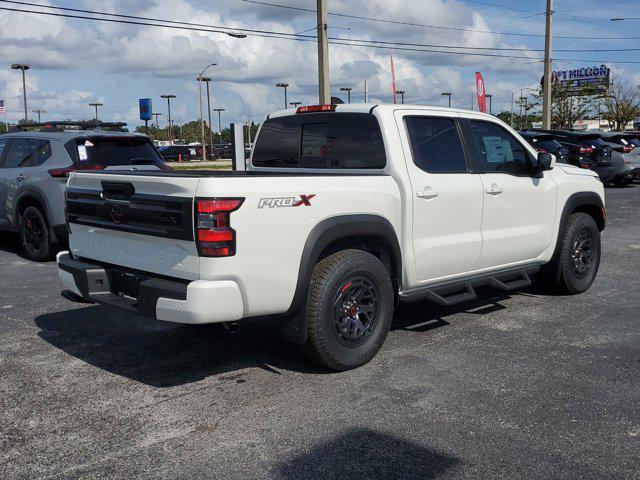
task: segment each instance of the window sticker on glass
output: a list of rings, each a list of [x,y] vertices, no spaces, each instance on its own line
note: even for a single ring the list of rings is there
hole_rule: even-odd
[[[78,145],[78,150],[79,160],[81,161],[85,161],[88,159],[87,150],[85,145]]]
[[[484,136],[483,141],[487,155],[487,163],[504,163],[513,161],[511,146],[509,140],[496,136]]]
[[[85,147],[93,147],[94,145],[91,141],[87,140],[86,140],[84,144]]]

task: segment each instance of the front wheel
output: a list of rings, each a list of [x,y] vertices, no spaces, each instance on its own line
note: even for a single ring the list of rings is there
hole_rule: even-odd
[[[306,309],[308,328],[308,336],[302,350],[313,362],[330,369],[340,371],[351,369],[362,365],[370,361],[380,349],[388,333],[392,321],[394,300],[393,288],[388,270],[377,257],[364,251],[351,249],[338,252],[323,259],[314,267]]]
[[[579,294],[589,289],[595,279],[599,267],[601,255],[601,247],[600,232],[593,218],[588,214],[579,212],[569,216],[564,228],[564,232],[561,232],[562,239],[558,256],[552,266],[558,286],[562,291],[572,294]]]

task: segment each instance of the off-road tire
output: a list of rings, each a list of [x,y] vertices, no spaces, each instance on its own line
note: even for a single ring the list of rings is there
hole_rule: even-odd
[[[362,250],[350,249],[337,252],[321,260],[314,268],[306,305],[306,311],[308,334],[306,343],[302,347],[302,351],[312,362],[335,371],[342,371],[358,367],[370,361],[380,349],[388,333],[392,321],[394,306],[394,293],[389,271],[377,257]],[[371,293],[368,300],[370,307],[363,305],[363,311],[375,311],[375,321],[360,340],[355,340],[350,344],[351,339],[345,339],[340,328],[340,315],[336,314],[337,305],[343,305],[343,296],[349,296],[350,279],[361,283],[366,291]],[[353,318],[368,318],[359,308]],[[371,299],[375,297],[375,309]],[[350,297],[354,300],[359,294]],[[357,328],[349,332],[358,332]]]
[[[37,261],[45,261],[52,258],[53,247],[50,240],[50,235],[49,226],[45,216],[41,209],[35,206],[29,206],[19,215],[19,230],[21,246],[24,253],[30,260]]]
[[[601,245],[600,232],[593,218],[586,213],[578,212],[569,216],[560,234],[561,241],[551,263],[547,268],[548,278],[553,281],[561,293],[576,294],[582,293],[590,288],[596,277],[601,257]],[[576,244],[584,234],[588,237],[590,245],[591,255],[589,266],[584,273],[579,273],[576,269]]]

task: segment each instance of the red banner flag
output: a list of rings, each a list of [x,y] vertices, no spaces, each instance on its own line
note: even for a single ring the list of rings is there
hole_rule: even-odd
[[[476,72],[475,77],[477,97],[478,110],[481,112],[486,113],[486,105],[485,86],[483,78],[480,72]]]
[[[390,56],[391,68],[392,83],[393,95],[393,103],[395,104],[397,103],[396,98],[396,87],[395,70],[393,58],[394,57]]]

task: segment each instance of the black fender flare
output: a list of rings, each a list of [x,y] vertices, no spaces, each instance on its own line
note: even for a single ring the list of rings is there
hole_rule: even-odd
[[[23,202],[27,200],[34,200],[40,205],[42,209],[49,226],[49,235],[52,242],[56,243],[58,240],[54,231],[51,219],[52,217],[48,205],[44,196],[39,191],[31,189],[27,189],[20,193],[14,207],[14,215],[16,226],[16,230],[19,230],[18,220],[18,213]]]
[[[324,250],[334,242],[352,237],[361,237],[374,238],[380,241],[389,248],[391,273],[394,283],[399,289],[402,276],[402,259],[400,246],[397,235],[391,223],[384,217],[373,214],[353,214],[330,217],[317,224],[310,232],[305,243],[301,257],[300,262],[295,292],[290,306],[285,315],[293,320],[288,323],[284,330],[285,337],[298,343],[304,343],[307,334],[303,308],[306,300],[313,270]]]

